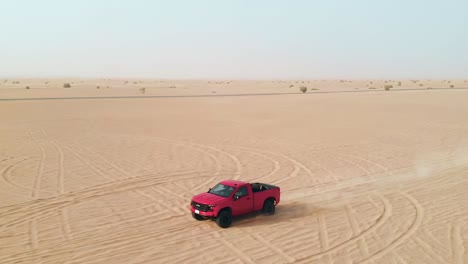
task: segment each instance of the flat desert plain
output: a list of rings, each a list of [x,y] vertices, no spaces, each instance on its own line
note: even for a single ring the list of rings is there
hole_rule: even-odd
[[[317,89],[301,95],[297,89],[303,82],[250,82],[246,84],[201,82],[192,87],[182,82],[154,87],[146,84],[146,94],[139,93],[139,81],[129,81],[126,89],[122,80],[85,81],[75,80],[69,89],[62,88],[63,80],[23,80],[13,85],[10,80],[0,86],[0,98],[136,96],[143,98],[121,98],[0,101],[0,263],[459,263],[468,263],[468,89],[429,89],[426,81],[423,87],[412,81],[404,81],[401,90],[394,80],[391,91],[383,91],[384,80],[377,84],[366,81],[341,82],[305,81],[306,86]],[[229,229],[221,229],[212,221],[196,221],[190,216],[189,206],[192,195],[205,191],[222,179],[265,182],[280,186],[282,198],[273,217],[255,214],[237,218]],[[148,95],[177,95],[254,93],[275,93],[291,94],[254,96],[152,97]],[[432,81],[433,88],[451,88],[448,81]],[[455,88],[463,86],[464,81],[453,81]]]

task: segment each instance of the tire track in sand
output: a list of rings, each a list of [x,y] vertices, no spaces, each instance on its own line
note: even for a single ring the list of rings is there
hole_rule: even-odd
[[[354,215],[354,211],[351,205],[347,203],[346,208],[346,212],[353,232],[353,236],[355,236],[359,234],[359,227],[358,223],[353,215]],[[365,258],[369,255],[369,251],[367,246],[363,237],[362,239],[357,240],[357,243],[361,252],[362,257]]]
[[[220,159],[213,154],[203,149],[206,148],[218,153],[223,154],[227,154],[223,151],[218,149],[204,144],[189,142],[178,140],[166,138],[162,138],[150,137],[149,139],[152,141],[164,141],[174,143],[181,146],[191,148],[208,156],[215,164],[215,170],[212,177],[211,177],[198,186],[207,186],[211,183],[215,181],[220,174],[220,172],[222,169]],[[235,175],[239,175],[240,178],[240,173],[241,167],[239,166],[240,162],[233,160],[236,165],[236,170]],[[195,187],[195,188],[189,191],[194,192],[199,188]],[[199,147],[194,147],[194,145],[197,146]],[[232,159],[232,157],[228,157]]]
[[[252,233],[252,235],[251,236],[258,241],[271,250],[284,260],[289,263],[291,263],[295,261],[295,258],[292,257],[286,254],[284,251],[277,247],[272,244],[267,240],[257,233]]]
[[[29,130],[28,133],[29,136],[36,146],[40,149],[41,157],[37,173],[35,176],[33,184],[33,190],[31,196],[33,200],[39,199],[40,189],[42,179],[44,172],[46,153],[43,147],[38,143],[31,130]],[[37,220],[33,217],[29,222],[29,234],[31,245],[33,249],[39,247],[39,242],[37,226]],[[36,213],[34,210],[33,212],[35,215]]]
[[[219,175],[222,168],[221,163],[218,157],[207,151],[204,149],[208,149],[226,156],[234,162],[235,166],[234,179],[239,179],[241,175],[242,167],[241,163],[238,158],[231,154],[225,151],[215,147],[204,144],[199,143],[195,143],[190,141],[179,140],[167,138],[153,137],[148,137],[142,136],[141,139],[146,140],[157,142],[167,142],[178,145],[184,147],[193,149],[206,155],[216,163],[216,168],[214,172],[212,177],[203,182],[200,186],[208,186],[210,183],[215,181]],[[189,191],[194,192],[199,188],[195,187],[195,188]],[[121,137],[130,137],[124,135]]]
[[[84,150],[103,161],[127,177],[133,177],[134,175],[124,168],[120,166],[115,162],[110,160],[102,155],[90,149],[83,146],[75,141],[74,144]],[[149,193],[142,190],[136,190],[137,193],[149,199],[154,202],[156,202],[160,204],[164,207],[169,210],[174,210],[172,207],[161,201]],[[160,195],[165,193],[169,194],[173,197],[181,199],[185,202],[185,197],[181,194],[168,192],[162,188],[158,188],[158,186],[149,186],[149,188],[159,193]],[[155,174],[155,172],[149,170],[131,161],[126,160],[126,162],[131,164],[136,167],[147,172],[147,174]]]
[[[75,192],[69,192],[58,196],[34,200],[27,202],[8,206],[0,208],[0,231],[13,227],[35,218],[42,219],[55,215],[57,210],[79,203],[114,194],[143,188],[154,185],[167,183],[173,181],[175,176],[187,176],[178,178],[181,180],[188,179],[192,179],[193,172],[191,173],[176,174],[155,178],[155,174],[146,175],[103,184]]]
[[[232,244],[232,243],[225,239],[218,238],[218,241],[222,244],[232,252],[233,252],[236,257],[244,261],[244,263],[256,264],[255,263],[255,261],[254,261],[248,256],[244,253],[240,251],[237,247]]]
[[[65,160],[63,149],[58,145],[57,141],[49,140],[56,150],[59,155],[58,161],[59,169],[57,174],[58,178],[57,183],[58,181],[58,187],[57,185],[59,195],[65,194],[65,185],[64,181],[65,177],[64,158]],[[60,210],[60,218],[62,230],[63,235],[66,240],[70,240],[72,237],[72,233],[69,219],[68,208],[66,207]],[[44,136],[44,137],[48,137],[43,130],[41,130]]]
[[[5,182],[12,186],[20,189],[29,191],[30,193],[34,192],[34,189],[30,187],[21,185],[17,183],[11,179],[11,173],[15,168],[19,166],[24,162],[31,159],[31,157],[28,157],[24,159],[16,162],[17,163],[11,164],[9,165],[4,168],[0,174],[1,174],[1,176]]]
[[[358,235],[355,236],[336,245],[329,247],[326,250],[295,260],[301,263],[311,263],[315,259],[319,258],[332,252],[338,250],[340,250],[346,247],[355,243],[363,237],[373,232],[387,221],[392,215],[392,207],[389,201],[385,197],[380,194],[379,193],[377,197],[381,199],[383,206],[383,211],[381,215],[377,218],[375,223],[364,230]]]
[[[74,142],[73,145],[78,148],[91,154],[96,157],[103,162],[119,172],[126,178],[123,179],[130,179],[135,178],[135,181],[138,177],[132,175],[113,162],[110,161],[98,154],[90,150],[76,142]],[[108,179],[112,182],[116,180],[112,177],[103,172],[103,169],[98,165],[96,161],[87,160],[80,154],[75,150],[69,147],[63,146],[67,149],[73,154],[77,157],[88,166],[88,167],[101,176]],[[155,197],[147,192],[138,188],[137,189],[129,190],[153,202],[157,203],[169,211],[176,215],[180,213],[170,206],[160,201]],[[159,174],[153,173],[147,174],[155,176]],[[117,179],[117,182],[120,181],[121,177]],[[148,186],[146,187],[154,188],[154,186]]]
[[[253,152],[270,154],[271,155],[280,157],[287,160],[293,164],[294,168],[292,172],[286,177],[280,180],[272,182],[274,183],[272,184],[278,185],[283,182],[291,179],[292,178],[297,177],[301,169],[305,171],[310,175],[313,176],[313,174],[307,166],[288,156],[284,154],[272,152],[271,151],[254,149],[254,148],[223,145],[217,145],[220,146],[237,149],[244,150],[253,151]]]
[[[465,249],[463,244],[462,231],[461,233],[462,227],[461,222],[462,221],[458,220],[450,227],[450,234],[452,247],[453,263],[456,264],[463,264],[464,262],[464,255]]]
[[[399,236],[387,246],[379,250],[373,254],[369,257],[360,262],[364,264],[367,263],[372,262],[380,258],[389,252],[394,249],[409,238],[410,238],[413,233],[421,226],[424,215],[424,209],[415,198],[408,194],[400,191],[400,194],[409,200],[415,209],[416,216],[413,222],[408,230]]]

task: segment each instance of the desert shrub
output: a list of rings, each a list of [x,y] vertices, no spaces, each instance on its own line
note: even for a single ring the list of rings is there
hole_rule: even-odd
[[[173,85],[168,88],[175,88],[177,87]]]
[[[133,82],[133,84],[137,84],[139,82]]]
[[[422,83],[418,86],[422,86],[420,87],[424,86]]]
[[[393,86],[393,85],[385,85],[384,88],[387,92],[389,90],[394,87]]]
[[[400,80],[397,85],[397,86],[401,86],[402,84]]]
[[[428,87],[425,89],[434,89],[432,87]]]
[[[288,86],[290,87],[288,88],[291,88],[295,86],[292,84]]]
[[[454,88],[454,85],[450,85],[450,88]]]
[[[145,94],[146,90],[146,88],[142,87],[144,88],[141,88],[139,89],[140,93]]]
[[[30,86],[26,86],[25,89],[30,89]]]
[[[63,88],[71,88],[71,84],[69,83],[64,83],[63,86]]]
[[[368,89],[369,89],[373,90],[377,88],[373,87],[369,87]]]
[[[320,90],[317,88],[312,88],[309,90]]]
[[[96,86],[96,89],[100,89],[100,86]]]
[[[306,93],[308,88],[306,86],[302,86],[299,88],[302,93]]]

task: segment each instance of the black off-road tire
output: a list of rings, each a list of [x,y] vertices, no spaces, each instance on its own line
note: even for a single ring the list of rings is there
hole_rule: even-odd
[[[230,211],[228,210],[225,210],[221,211],[216,219],[216,222],[219,227],[223,228],[227,228],[231,225],[232,221],[232,215]]]
[[[204,217],[193,212],[192,213],[192,217],[198,221],[201,221],[206,219]]]
[[[274,200],[270,199],[269,199],[264,202],[263,210],[262,210],[264,214],[271,215],[273,215],[275,212],[275,204]]]

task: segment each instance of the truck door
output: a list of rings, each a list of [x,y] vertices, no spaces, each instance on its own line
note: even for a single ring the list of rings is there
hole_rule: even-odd
[[[233,197],[234,198],[233,207],[233,215],[239,215],[251,212],[253,209],[253,199],[252,195],[248,192],[247,186],[241,186],[235,193]]]

